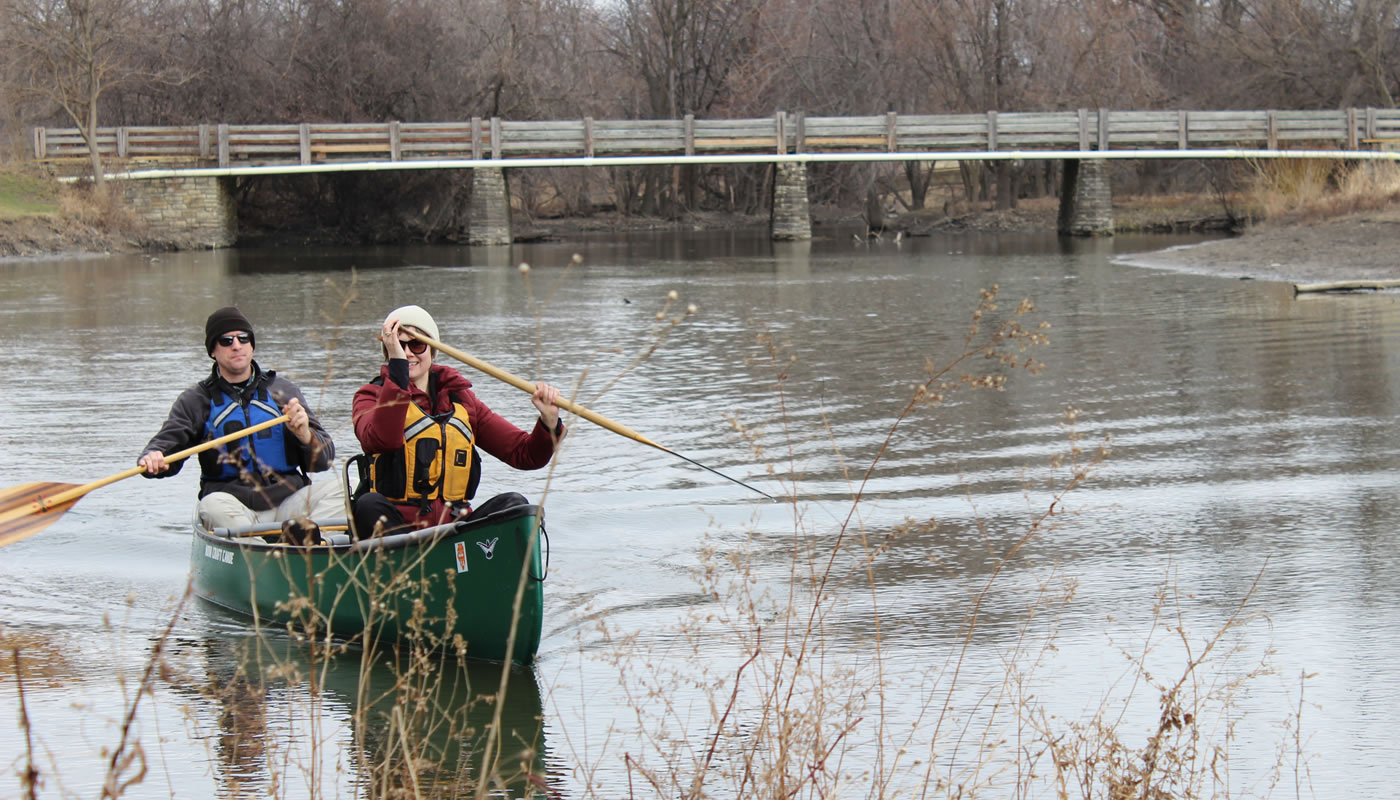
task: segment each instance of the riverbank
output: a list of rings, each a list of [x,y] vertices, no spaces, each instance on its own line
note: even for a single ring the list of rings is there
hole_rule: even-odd
[[[1180,270],[1229,278],[1303,282],[1400,279],[1400,202],[1380,208],[1323,218],[1281,217],[1247,226],[1241,234],[1207,243],[1123,258],[1122,263],[1151,268]],[[106,230],[89,220],[56,213],[0,218],[0,258],[19,259],[146,251],[150,247],[130,231]],[[1056,204],[1051,199],[1025,202],[1015,209],[909,214],[889,220],[887,230],[916,236],[945,232],[1042,232],[1056,229]],[[763,226],[767,219],[698,212],[677,220],[609,215],[585,218],[523,222],[517,225],[517,241],[566,240],[571,236],[591,233],[674,229],[713,230]],[[1240,223],[1223,215],[1218,204],[1202,198],[1122,198],[1114,204],[1120,230],[1157,231],[1223,230]],[[814,235],[821,236],[824,230],[862,224],[858,218],[834,212],[814,212]],[[317,238],[297,237],[297,244],[313,244]]]
[[[0,218],[0,259],[30,259],[92,255],[126,252],[142,252],[148,249],[138,242],[126,236],[102,230],[89,224],[52,216],[26,216],[13,219]]]
[[[148,251],[154,249],[129,222],[124,225],[98,225],[101,215],[50,214],[8,217],[0,213],[0,258],[32,258]],[[691,211],[676,219],[601,213],[586,217],[522,219],[513,222],[515,242],[560,241],[588,234],[677,230],[707,230],[766,229],[768,216]],[[1015,210],[982,209],[961,204],[956,208],[915,212],[887,218],[883,235],[925,236],[941,232],[1007,233],[1052,231],[1056,229],[1058,204],[1054,197],[1023,201]],[[1222,216],[1216,202],[1193,197],[1128,197],[1114,203],[1120,230],[1160,232],[1227,229],[1236,223]],[[357,242],[338,229],[263,232],[247,231],[240,238],[240,246],[272,247],[295,245],[354,246]],[[866,224],[858,212],[833,208],[819,208],[812,211],[814,237],[821,237],[836,229],[843,239]],[[443,244],[466,244],[463,236],[448,236]]]
[[[1240,236],[1118,259],[1122,263],[1151,268],[1178,270],[1238,279],[1269,280],[1296,283],[1400,279],[1400,203],[1376,210],[1357,212],[1315,221],[1275,220],[1252,226]]]

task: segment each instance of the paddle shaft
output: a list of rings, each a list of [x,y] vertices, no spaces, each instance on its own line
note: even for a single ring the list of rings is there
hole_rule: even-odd
[[[560,397],[555,404],[559,407],[599,426],[686,461],[771,499],[770,495],[752,486],[661,445],[626,426],[584,407]],[[533,395],[537,387],[534,383],[434,339],[419,331],[403,328],[402,330],[434,348],[488,375]]]
[[[419,332],[404,329],[405,333],[410,333],[433,348],[439,350],[468,365],[497,379],[514,386],[527,393],[533,394],[537,388],[534,383],[433,339]],[[589,409],[571,402],[561,397],[555,402],[558,407],[614,432],[672,455],[679,455],[629,428]]]
[[[72,502],[97,489],[144,472],[144,467],[139,465],[110,476],[45,497],[37,498],[27,506],[11,510],[0,516],[0,522],[4,522],[31,514],[43,512]],[[287,414],[277,417],[166,456],[166,463],[172,463],[288,421]]]

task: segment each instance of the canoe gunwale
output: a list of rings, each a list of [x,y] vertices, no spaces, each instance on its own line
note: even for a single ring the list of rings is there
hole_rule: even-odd
[[[335,553],[339,555],[384,552],[431,543],[447,538],[469,533],[473,530],[527,516],[534,516],[540,519],[539,528],[542,540],[548,542],[544,532],[542,507],[532,504],[523,504],[497,511],[486,516],[385,536],[338,544],[291,545],[278,542],[268,542],[258,537],[239,536],[240,529],[218,529],[221,533],[215,533],[197,524],[193,528],[197,537],[211,542],[242,549],[268,552],[275,551],[290,552]],[[547,549],[543,554],[547,563]]]

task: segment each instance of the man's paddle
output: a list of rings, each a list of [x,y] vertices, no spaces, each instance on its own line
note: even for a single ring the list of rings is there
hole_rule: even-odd
[[[49,482],[39,482],[24,484],[0,491],[0,547],[25,539],[43,530],[54,522],[75,503],[89,492],[145,471],[140,465],[84,485]],[[287,422],[289,418],[283,415],[166,456],[166,463],[172,463],[276,425]]]
[[[562,398],[557,401],[558,407],[616,433],[684,460],[771,499],[770,495],[750,485],[663,446],[625,426],[575,403]],[[436,340],[419,331],[403,328],[402,330],[434,348],[488,375],[531,394],[536,390],[535,384]]]

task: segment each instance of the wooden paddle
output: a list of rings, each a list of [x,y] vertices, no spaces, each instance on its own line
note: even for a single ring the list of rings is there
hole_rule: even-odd
[[[24,484],[0,491],[0,548],[25,539],[43,530],[54,522],[75,503],[89,492],[143,472],[144,468],[139,465],[107,477],[84,485],[49,482],[39,482]],[[289,418],[283,415],[166,456],[167,463],[173,463],[273,426],[287,422]]]
[[[626,426],[582,406],[562,398],[555,403],[558,407],[616,433],[684,460],[771,499],[770,495],[750,485],[661,445]],[[418,331],[402,327],[403,331],[434,348],[488,375],[532,395],[537,386],[531,382],[436,340]]]

